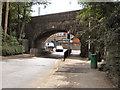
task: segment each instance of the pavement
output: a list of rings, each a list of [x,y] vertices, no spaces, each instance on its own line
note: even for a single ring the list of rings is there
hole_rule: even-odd
[[[90,60],[89,62],[86,58],[82,58],[78,55],[73,54],[73,55],[66,59],[65,62],[60,62],[57,70],[48,78],[44,84],[41,84],[43,85],[38,87],[43,88],[115,88],[111,83],[107,77],[106,78],[106,73],[104,72],[98,71],[98,69],[91,69],[90,66]]]

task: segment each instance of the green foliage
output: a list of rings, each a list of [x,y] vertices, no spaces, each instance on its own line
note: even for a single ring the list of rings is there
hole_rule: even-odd
[[[111,14],[116,8],[117,7],[119,6],[119,3],[113,2],[98,2],[100,3],[96,2],[87,2],[85,3],[81,3],[84,8],[78,12],[77,19],[81,21],[79,22],[82,23],[86,26],[88,26],[88,22],[91,22],[91,28],[95,26],[95,24],[98,24],[99,23],[111,15]]]
[[[12,55],[16,54],[23,53],[24,50],[22,45],[20,45],[22,41],[22,40],[25,36],[24,30],[25,24],[29,22],[31,19],[31,12],[32,12],[31,8],[33,4],[42,4],[46,5],[48,4],[47,0],[40,0],[41,1],[37,2],[39,0],[36,0],[33,2],[9,2],[9,9],[8,22],[7,35],[6,40],[3,40],[3,36],[2,39],[2,55]],[[3,10],[2,15],[2,23],[3,31],[1,31],[1,32],[4,37],[4,29],[5,21],[4,17],[5,19],[6,8],[6,4],[5,4],[6,2],[3,3],[2,12]],[[1,50],[1,46],[0,48]]]
[[[19,54],[24,52],[24,49],[22,45],[20,45],[16,38],[16,37],[8,35],[7,36],[7,40],[5,43],[3,40],[2,47],[2,55],[4,56],[8,55],[12,55]]]
[[[18,54],[23,53],[23,47],[20,45],[16,46],[4,45],[2,48],[2,54],[3,56],[10,55],[14,55]]]
[[[8,25],[7,34],[9,34],[10,36],[11,32],[15,31],[16,32],[16,36],[15,37],[23,39],[21,37],[24,33],[24,28],[25,24],[29,22],[31,19],[31,15],[32,11],[31,8],[33,4],[42,4],[46,5],[48,4],[47,0],[40,0],[38,3],[37,0],[33,1],[35,2],[28,2],[30,1],[26,2],[9,2],[9,10],[8,21]],[[6,5],[7,4],[3,3],[3,8],[2,12],[3,10],[2,17],[2,21],[3,31],[4,29],[5,19],[4,21],[6,10]]]
[[[19,32],[20,32],[18,28],[18,25],[19,23],[21,28],[22,23],[28,23],[29,22],[31,18],[30,13],[32,12],[31,8],[32,4],[31,2],[10,2],[10,6],[9,9],[10,7],[9,12],[9,27],[8,32],[11,32],[16,30],[17,32],[15,33],[19,34]],[[24,11],[25,8],[25,12]],[[25,14],[25,17],[24,15]]]
[[[118,41],[117,37],[118,37],[119,26],[120,28],[119,22],[120,18],[119,13],[120,9],[119,11],[119,3],[113,2],[115,3],[111,2],[113,3],[107,2],[101,3],[93,2],[95,3],[91,2],[93,3],[89,2],[86,2],[88,3],[83,3],[81,4],[85,6],[84,7],[79,13],[78,11],[78,16],[77,16],[81,23],[87,23],[87,24],[84,25],[87,27],[88,27],[88,23],[90,22],[91,22],[90,28],[87,28],[87,30],[85,30],[83,35],[82,36],[82,40],[80,41],[86,42],[90,41],[89,40],[88,36],[90,36],[91,44],[94,44],[95,50],[96,53],[100,51],[100,49],[102,52],[105,46],[106,47],[117,43],[114,42]],[[103,47],[102,51],[101,48],[101,46],[103,46],[102,49]],[[82,19],[82,22],[81,21]]]
[[[113,2],[111,3],[105,2],[107,3],[99,3],[95,2],[97,3],[83,3],[85,8],[78,13],[78,19],[83,19],[82,20],[82,22],[80,21],[80,23],[87,23],[87,24],[84,25],[87,27],[89,22],[91,22],[91,27],[84,31],[84,34],[83,34],[81,39],[82,43],[89,41],[88,35],[89,36],[90,36],[91,50],[92,52],[97,54],[100,53],[101,53],[100,59],[101,58],[102,58],[106,61],[106,65],[104,66],[104,70],[108,71],[109,72],[108,74],[112,79],[114,75],[117,79],[112,82],[119,82],[116,80],[118,80],[120,76],[120,22],[119,24],[120,18],[120,3]],[[89,35],[88,32],[88,31],[90,31]]]

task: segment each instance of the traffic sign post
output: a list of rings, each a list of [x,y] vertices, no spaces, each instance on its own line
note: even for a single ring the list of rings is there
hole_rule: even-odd
[[[68,31],[67,34],[67,39],[70,39],[70,31]]]
[[[68,54],[69,56],[70,46],[70,29],[67,33],[68,45]]]

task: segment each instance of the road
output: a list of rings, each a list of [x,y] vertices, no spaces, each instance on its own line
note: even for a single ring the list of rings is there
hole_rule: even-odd
[[[85,58],[81,58],[79,57],[80,51],[76,50],[72,50],[72,53],[70,57],[65,60],[67,61],[63,62],[60,62],[58,66],[56,66],[59,61],[63,58],[64,52],[54,52],[51,54],[43,57],[23,58],[19,58],[19,56],[9,57],[8,59],[4,59],[2,62],[2,82],[2,87],[5,88],[112,88],[114,87],[107,79],[104,72],[101,72],[90,68],[90,61],[86,60]]]
[[[63,58],[64,54],[64,52],[68,49],[64,49],[63,52],[57,52],[54,50],[53,49],[53,53],[46,56],[42,56],[45,58],[50,58],[59,59]]]
[[[2,69],[3,67],[2,76],[2,87],[5,88],[39,88],[40,84],[42,84],[49,75],[54,71],[56,63],[62,58],[64,54],[62,53],[64,52],[54,52],[54,53],[50,55],[43,58],[39,57],[27,58],[17,58],[17,55],[15,58],[11,57],[7,59],[2,61]]]

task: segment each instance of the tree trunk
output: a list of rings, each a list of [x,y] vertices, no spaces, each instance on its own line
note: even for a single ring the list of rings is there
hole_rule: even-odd
[[[21,38],[25,25],[25,21],[26,17],[25,19],[26,11],[26,6],[25,4],[24,8],[23,21],[22,26],[20,32],[19,38]]]
[[[20,13],[19,2],[17,3],[18,7],[18,29],[16,29],[16,33],[18,38],[19,38],[20,28],[20,15],[19,17]]]
[[[20,33],[19,38],[21,38],[25,25],[25,23],[23,21],[22,27]]]
[[[0,29],[2,26],[2,22],[1,24],[2,20],[2,1],[0,1]]]
[[[5,20],[4,33],[4,41],[6,41],[7,30],[8,18],[9,6],[9,2],[7,0],[6,5],[6,11]]]

